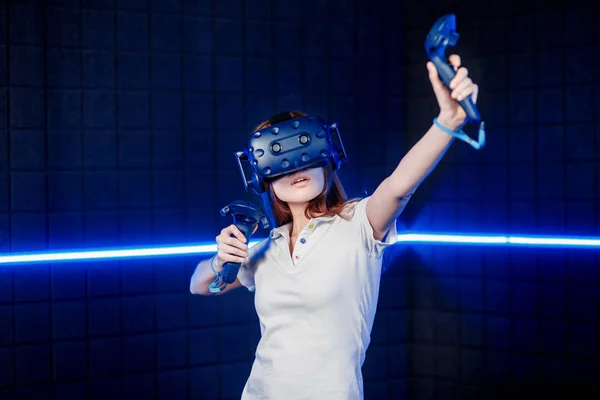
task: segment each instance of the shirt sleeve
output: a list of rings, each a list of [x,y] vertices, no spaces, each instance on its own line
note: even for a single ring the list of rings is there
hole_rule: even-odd
[[[357,228],[359,233],[361,242],[366,246],[370,255],[378,258],[382,256],[385,249],[390,246],[396,243],[398,239],[397,234],[396,221],[386,233],[382,240],[375,239],[374,235],[374,231],[367,217],[366,206],[370,197],[366,197],[359,201],[355,206],[352,222]]]
[[[269,239],[264,239],[264,240],[250,247],[248,251],[248,262],[242,263],[238,272],[237,278],[243,286],[247,288],[249,291],[254,292],[255,290],[255,283],[254,276],[255,278],[256,269],[261,259],[263,258],[264,250]]]

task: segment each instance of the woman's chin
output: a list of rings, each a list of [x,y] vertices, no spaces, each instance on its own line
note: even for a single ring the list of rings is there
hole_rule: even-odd
[[[282,200],[289,204],[304,204],[309,202],[315,198],[320,194],[307,191],[299,191],[297,192],[284,197],[286,198]]]

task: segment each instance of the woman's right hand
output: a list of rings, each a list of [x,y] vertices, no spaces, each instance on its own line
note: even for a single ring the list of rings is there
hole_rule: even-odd
[[[247,261],[248,253],[247,239],[239,229],[233,223],[223,229],[216,238],[217,246],[217,257],[215,258],[213,266],[218,272],[222,271],[224,264],[228,262],[242,263]]]

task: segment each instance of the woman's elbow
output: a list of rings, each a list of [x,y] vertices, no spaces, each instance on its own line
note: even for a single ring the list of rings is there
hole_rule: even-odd
[[[205,285],[198,281],[197,276],[193,275],[190,280],[190,283],[189,290],[192,295],[209,295],[210,293],[208,290],[207,285]]]

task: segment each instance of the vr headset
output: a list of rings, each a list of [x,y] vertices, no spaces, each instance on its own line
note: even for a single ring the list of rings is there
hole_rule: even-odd
[[[252,134],[243,150],[234,153],[236,157],[246,191],[251,189],[258,195],[264,192],[262,182],[267,183],[283,176],[303,169],[324,166],[331,164],[334,170],[340,169],[342,163],[347,161],[345,150],[338,131],[336,122],[326,122],[318,116],[309,115],[304,117],[294,118],[290,112],[286,111],[273,116],[269,120],[271,126],[257,131]],[[245,172],[243,164],[247,162],[250,166],[249,177]]]

